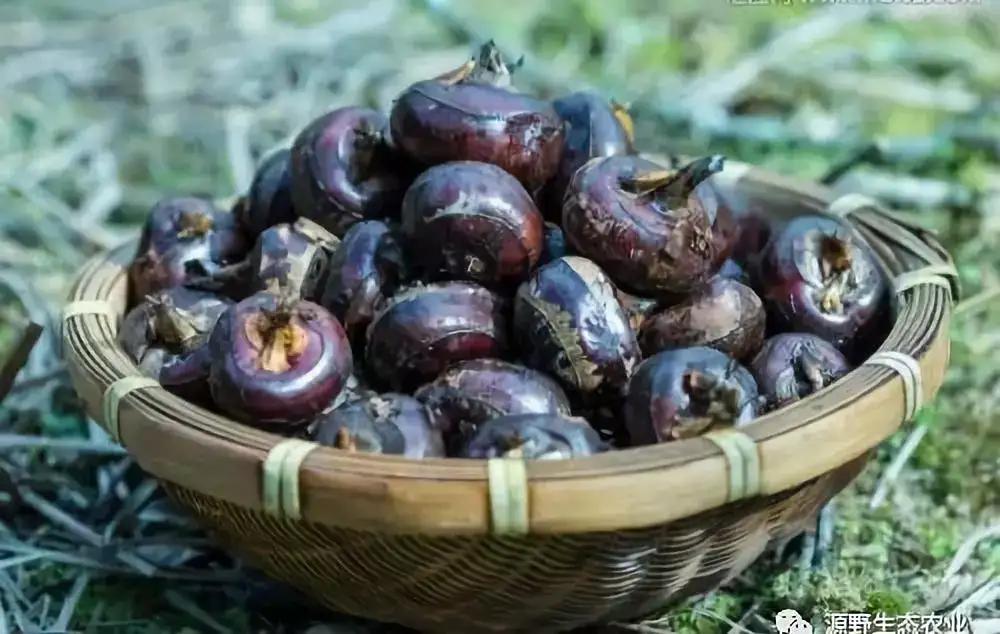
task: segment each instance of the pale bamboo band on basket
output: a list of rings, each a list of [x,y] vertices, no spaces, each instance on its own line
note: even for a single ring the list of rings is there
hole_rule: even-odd
[[[912,419],[923,405],[923,389],[920,365],[916,359],[906,354],[895,351],[879,351],[865,361],[863,365],[876,365],[888,368],[897,373],[903,382],[905,408],[904,417],[904,422]]]
[[[103,314],[109,317],[116,317],[117,313],[114,308],[109,302],[102,300],[79,300],[67,304],[62,311],[62,320],[65,321],[72,317],[76,316],[92,314]]]
[[[151,377],[140,375],[131,375],[119,379],[110,384],[104,392],[102,400],[102,411],[104,422],[104,429],[116,443],[122,444],[120,431],[119,412],[122,400],[131,393],[138,390],[160,387],[160,383]]]
[[[263,463],[262,484],[262,508],[266,513],[294,520],[301,519],[300,483],[299,483],[301,467],[308,455],[320,445],[315,443],[296,439],[286,439],[273,446]]]
[[[113,321],[117,318],[117,312],[109,302],[102,300],[81,300],[68,303],[62,310],[61,317],[61,327],[64,328],[67,321],[73,317],[87,315],[104,315]]]
[[[712,442],[721,449],[726,458],[729,483],[727,502],[731,502],[758,495],[761,487],[761,470],[760,459],[756,443],[751,438],[741,431],[731,428],[720,429],[701,436]]]
[[[953,279],[957,277],[957,272],[954,266],[950,264],[935,264],[902,273],[893,279],[893,288],[896,295],[900,294],[921,285],[934,285],[943,287],[948,293],[949,301],[953,301],[952,291],[953,285]]]
[[[492,532],[498,535],[526,535],[529,531],[529,500],[526,464],[522,458],[494,458],[488,460],[487,466]]]

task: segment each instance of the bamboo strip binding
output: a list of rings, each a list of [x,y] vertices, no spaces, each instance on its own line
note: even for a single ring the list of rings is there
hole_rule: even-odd
[[[305,459],[320,445],[297,439],[286,439],[273,446],[262,464],[262,507],[265,513],[293,520],[301,520],[302,514],[300,483],[300,472]]]
[[[864,362],[864,365],[870,365],[886,367],[895,372],[902,381],[904,400],[904,422],[910,421],[919,411],[923,405],[923,383],[919,361],[904,353],[889,350],[887,351],[878,351]]]
[[[760,459],[756,443],[752,438],[738,429],[728,428],[707,433],[702,437],[714,443],[726,457],[728,477],[727,503],[759,495],[760,491],[761,469]]]
[[[120,406],[125,397],[138,390],[153,389],[162,389],[158,381],[150,377],[139,375],[133,375],[120,378],[108,386],[103,396],[102,403],[102,411],[105,430],[116,443],[122,444],[120,425]]]

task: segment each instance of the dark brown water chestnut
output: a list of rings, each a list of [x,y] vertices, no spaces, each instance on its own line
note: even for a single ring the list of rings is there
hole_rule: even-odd
[[[716,277],[706,286],[698,290],[681,302],[668,307],[646,319],[642,325],[639,336],[640,346],[645,356],[651,356],[664,350],[701,346],[714,348],[738,360],[748,360],[761,349],[765,334],[765,312],[761,300],[751,288],[735,280]]]
[[[643,361],[635,372],[624,407],[624,421],[632,446],[648,445],[697,436],[718,427],[743,427],[757,415],[760,407],[760,398],[755,380],[748,370],[726,354],[708,347],[693,347],[661,352]]]
[[[210,357],[207,344],[209,334],[223,312],[230,306],[231,302],[207,293],[180,287],[174,287],[150,295],[125,315],[117,337],[118,342],[143,373],[158,380],[164,388],[190,401],[203,405],[209,402],[207,384]]]
[[[275,151],[266,156],[258,167],[247,194],[237,209],[238,217],[247,234],[255,239],[267,228],[277,225],[293,223],[297,217],[292,200],[292,188],[290,150],[284,148]]]
[[[415,83],[402,92],[394,103],[390,116],[391,138],[404,152],[423,165],[430,166],[453,161],[478,161],[496,165],[516,177],[533,197],[557,171],[563,150],[563,121],[549,102],[509,89],[510,73],[491,41],[482,47],[479,58],[437,78]]]
[[[525,365],[554,375],[570,392],[570,396],[589,404],[619,395],[625,388],[640,357],[638,344],[624,311],[617,300],[615,287],[606,274],[592,261],[576,256],[566,256],[538,268],[530,279],[518,288],[514,306],[514,330]]]
[[[636,296],[617,288],[617,298],[625,313],[631,328],[637,335],[646,319],[653,315],[659,307],[660,302],[652,298]]]
[[[137,253],[129,268],[130,305],[134,305],[148,295],[167,288],[184,285],[189,274],[189,263],[196,263],[209,272],[242,259],[250,246],[233,213],[219,210],[209,201],[195,197],[184,196],[164,199],[156,204],[150,212],[143,228]]]
[[[738,177],[748,166],[735,162],[726,162],[721,171],[708,177],[696,187],[696,194],[712,220],[718,260],[730,257],[742,266],[749,266],[753,264],[771,236],[775,224],[780,222],[780,217],[788,211],[789,203],[771,194],[772,189],[765,184],[752,184]]]
[[[559,258],[570,254],[567,247],[564,233],[561,227],[554,223],[546,221],[544,229],[544,243],[542,253],[540,258],[538,264],[545,264]]]
[[[797,333],[785,333],[769,338],[749,366],[769,410],[777,409],[819,391],[847,374],[852,369],[846,358],[831,344],[816,335]]]
[[[877,317],[888,309],[887,284],[869,246],[843,222],[829,217],[810,215],[793,219],[769,242],[754,273],[755,284],[767,310],[768,326],[771,332],[802,332],[819,335],[847,354],[877,321]]]
[[[460,451],[459,457],[476,459],[513,458],[533,460],[573,459],[601,453],[609,449],[585,419],[549,413],[530,413],[504,416],[485,421]]]
[[[385,116],[377,111],[360,107],[343,107],[321,116],[305,127],[295,140],[291,150],[292,190],[294,207],[299,215],[313,219],[338,237],[342,237],[351,225],[364,219],[383,219],[396,215],[406,189],[412,180],[409,166],[405,165],[384,136],[387,124]]]
[[[556,173],[546,187],[546,216],[561,222],[562,201],[567,187],[574,173],[589,160],[596,157],[627,155],[634,153],[633,142],[630,134],[631,120],[626,110],[616,103],[591,91],[579,91],[553,101],[553,107],[563,120],[565,133],[562,158]]]
[[[380,220],[358,222],[347,231],[342,242],[330,258],[324,287],[319,303],[330,311],[344,326],[357,353],[363,350],[365,333],[373,317],[406,278],[406,268],[401,247],[387,225]]]
[[[352,372],[352,357],[346,334],[339,322],[322,307],[292,296],[262,291],[229,308],[220,319],[210,336],[209,345],[212,358],[209,383],[214,403],[234,419],[265,430],[287,433],[297,431],[327,407],[338,396]]]
[[[453,363],[478,358],[502,358],[507,355],[508,339],[507,303],[499,296],[478,285],[468,282],[445,282],[411,287],[396,293],[372,321],[367,333],[366,364],[373,377],[398,392],[408,392],[432,380]]]
[[[248,260],[251,271],[251,292],[266,290],[294,295],[314,302],[322,291],[331,254],[340,246],[340,240],[317,223],[306,218],[300,218],[293,224],[282,224],[267,228],[260,235]]]
[[[495,165],[470,161],[457,161],[432,167],[419,176],[406,193],[402,207],[402,229],[413,263],[432,279],[464,279],[490,286],[511,286],[523,281],[538,261],[544,244],[544,222],[531,197],[514,177]]]
[[[394,454],[416,459],[445,457],[444,443],[440,429],[433,422],[427,410],[421,402],[410,396],[392,393],[386,393],[366,397],[343,405],[326,414],[313,429],[312,436],[317,443],[346,451],[382,454]]]
[[[705,210],[709,217],[712,228],[712,237],[715,254],[715,268],[718,269],[727,259],[731,257],[739,244],[741,228],[739,220],[730,206],[720,194],[712,177],[724,170],[725,157],[714,155],[697,159],[682,167],[673,182],[680,195],[685,190],[690,191],[690,197]]]
[[[574,250],[596,262],[619,284],[636,294],[653,296],[674,293],[685,293],[705,282],[714,272],[716,259],[710,218],[690,190],[698,183],[693,179],[675,180],[678,174],[637,156],[616,156],[592,159],[576,172],[567,190],[563,208],[563,227],[567,240]]]
[[[455,439],[454,447],[465,443],[481,423],[496,417],[515,414],[544,413],[570,415],[571,407],[565,393],[553,379],[542,373],[516,364],[496,359],[476,359],[455,364],[433,381],[417,390],[414,396],[426,405],[447,435]]]

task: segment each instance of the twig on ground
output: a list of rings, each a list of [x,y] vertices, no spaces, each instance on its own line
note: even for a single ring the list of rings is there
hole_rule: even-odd
[[[43,498],[30,491],[21,489],[20,496],[22,501],[54,524],[63,528],[91,546],[100,547],[105,545],[103,538],[97,533]],[[115,553],[116,558],[145,576],[154,576],[158,572],[157,568],[148,562],[129,552],[121,551]]]
[[[962,569],[970,558],[974,555],[975,551],[979,544],[986,540],[1000,538],[1000,524],[980,530],[968,537],[957,550],[949,564],[944,574],[945,578],[955,575]]]
[[[13,350],[0,368],[0,403],[1,405],[10,392],[17,376],[25,365],[32,351],[40,338],[43,329],[40,324],[30,322],[25,328]]]
[[[59,632],[67,630],[76,611],[79,602],[90,581],[90,576],[86,571],[77,576],[56,619],[51,628],[52,631]]]
[[[869,509],[874,510],[881,506],[885,501],[891,488],[902,472],[907,462],[930,429],[927,425],[918,423],[910,432],[897,453],[881,477],[870,500]]]

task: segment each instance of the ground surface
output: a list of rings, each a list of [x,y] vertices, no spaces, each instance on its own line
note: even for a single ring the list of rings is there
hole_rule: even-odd
[[[302,631],[306,624],[258,601],[246,606],[261,591],[218,567],[199,533],[158,502],[144,504],[155,492],[77,411],[58,356],[52,318],[72,276],[87,256],[127,238],[155,198],[172,191],[224,196],[247,185],[256,159],[325,109],[354,102],[386,106],[403,85],[457,65],[482,38],[493,37],[511,55],[527,54],[521,87],[553,93],[589,84],[633,105],[644,149],[692,154],[719,152],[808,178],[818,178],[873,138],[894,139],[886,154],[842,178],[839,187],[875,194],[940,230],[959,263],[968,301],[953,324],[953,365],[939,399],[882,449],[879,459],[839,501],[840,518],[832,557],[822,571],[809,573],[763,561],[730,588],[662,619],[620,628],[646,632],[768,631],[773,612],[791,605],[807,616],[827,610],[966,611],[983,632],[998,631],[1000,502],[1000,360],[992,353],[1000,339],[1000,109],[994,97],[1000,84],[1000,26],[989,14],[958,6],[861,5],[793,2],[786,6],[748,6],[737,1],[569,0],[560,3],[423,0],[233,2],[111,0],[90,5],[63,0],[11,0],[0,4],[0,343],[10,350],[25,316],[48,326],[0,417],[0,632],[72,631],[136,633]],[[159,571],[146,579],[128,551],[157,564]],[[869,508],[879,481],[887,494],[885,504]],[[362,631],[338,620],[328,631]],[[75,443],[76,450],[52,449],[59,443]],[[985,0],[979,10],[998,12]]]

